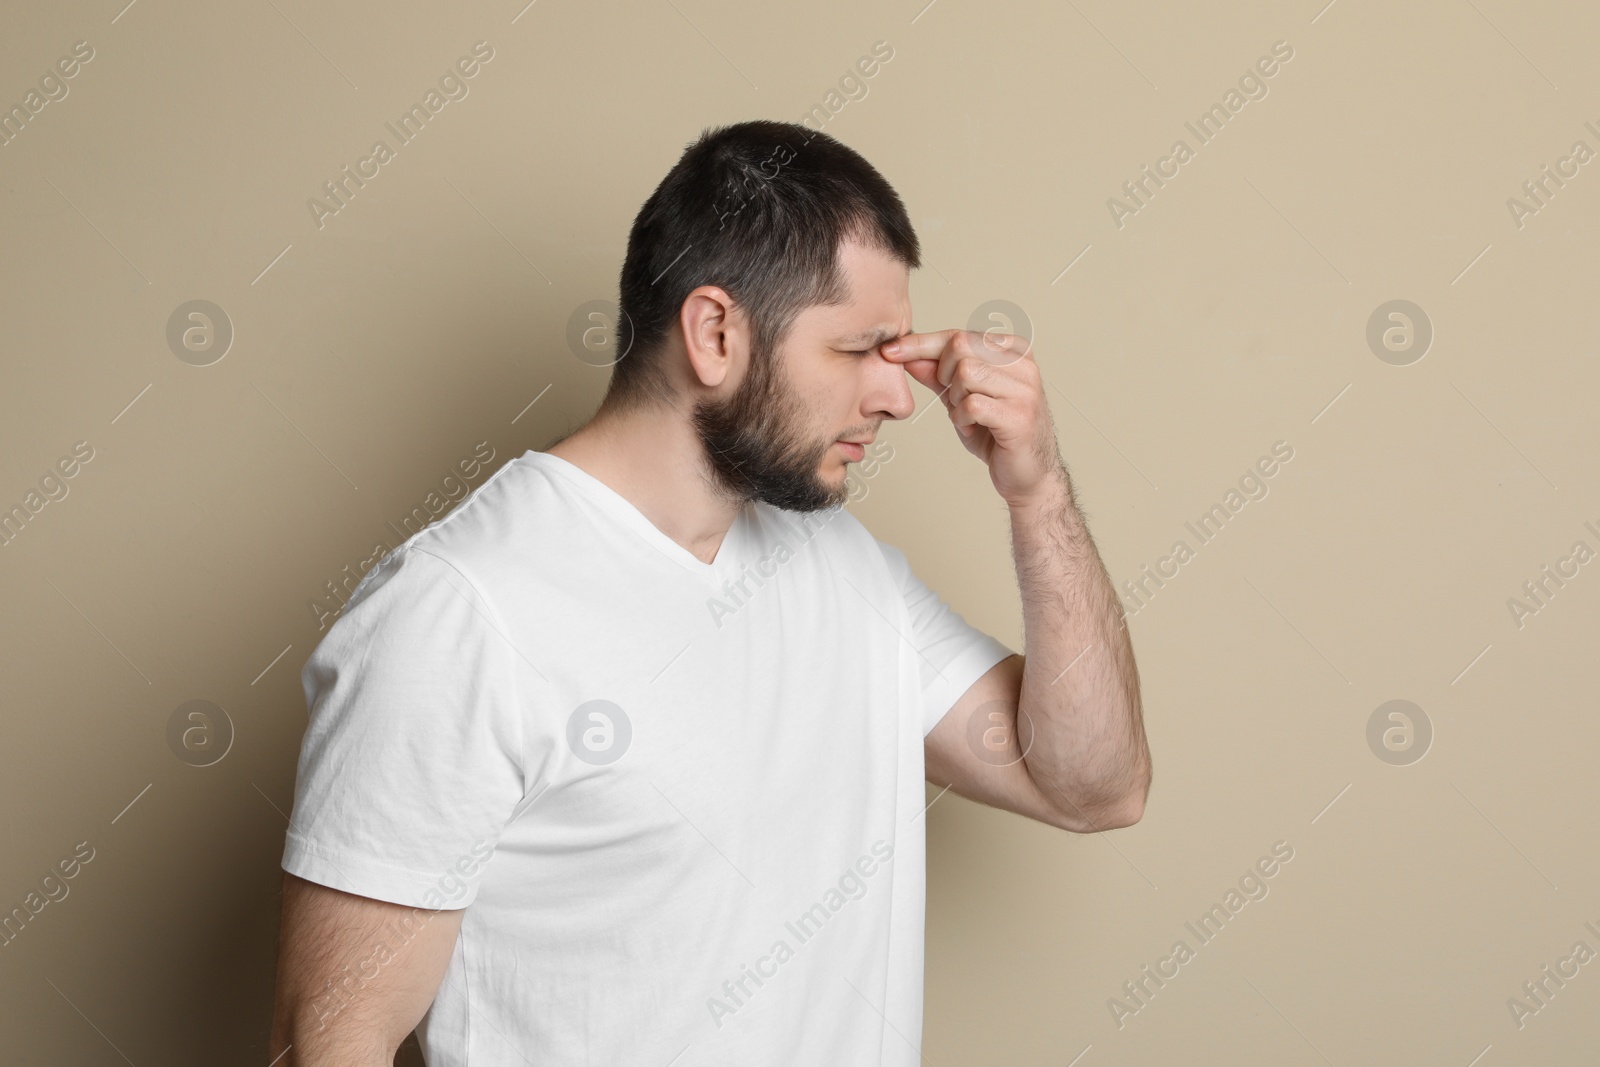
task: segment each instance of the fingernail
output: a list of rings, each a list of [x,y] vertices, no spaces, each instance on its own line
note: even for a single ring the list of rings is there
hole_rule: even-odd
[[[882,354],[891,356],[897,354],[900,350],[900,344],[896,341],[891,341],[881,347]]]

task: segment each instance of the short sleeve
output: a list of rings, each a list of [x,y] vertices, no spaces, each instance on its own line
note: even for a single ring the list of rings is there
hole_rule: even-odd
[[[466,577],[444,558],[407,544],[385,557],[359,584],[346,608],[313,652],[300,673],[310,718],[299,756],[294,804],[281,865],[288,872],[335,889],[418,908],[465,908],[475,898],[494,845],[525,793],[521,721],[515,689],[514,651],[492,606]]]
[[[971,625],[916,576],[903,552],[878,540],[879,547],[908,608],[912,642],[919,653],[917,659],[921,682],[923,736],[927,735],[964,694],[991,666],[1016,653],[997,639]]]

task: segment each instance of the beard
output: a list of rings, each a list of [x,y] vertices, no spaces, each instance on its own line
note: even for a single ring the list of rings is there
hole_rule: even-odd
[[[714,483],[722,493],[740,502],[758,500],[787,511],[810,512],[841,505],[848,499],[848,486],[842,481],[836,488],[819,477],[820,467],[833,441],[817,441],[809,436],[802,421],[804,407],[786,385],[770,353],[752,350],[749,372],[730,398],[701,400],[694,407],[692,421],[701,442]]]

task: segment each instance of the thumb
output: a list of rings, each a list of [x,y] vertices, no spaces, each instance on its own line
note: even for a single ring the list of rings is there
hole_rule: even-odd
[[[903,365],[907,373],[915,380],[937,394],[943,391],[945,387],[938,379],[937,374],[939,363],[937,359],[917,359],[906,361]]]

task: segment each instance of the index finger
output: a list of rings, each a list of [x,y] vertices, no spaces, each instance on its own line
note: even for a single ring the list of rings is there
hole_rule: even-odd
[[[963,356],[975,356],[995,366],[1008,366],[1031,355],[1031,340],[1026,337],[1004,333],[993,329],[981,332],[969,329],[949,329],[940,331],[907,334],[883,345],[880,351],[891,361],[907,362],[922,359],[934,360],[937,364],[936,376],[941,385],[948,386],[956,365]]]
[[[919,333],[907,333],[884,344],[880,349],[884,357],[900,361],[919,359],[938,359],[953,336],[961,331],[953,329]]]

